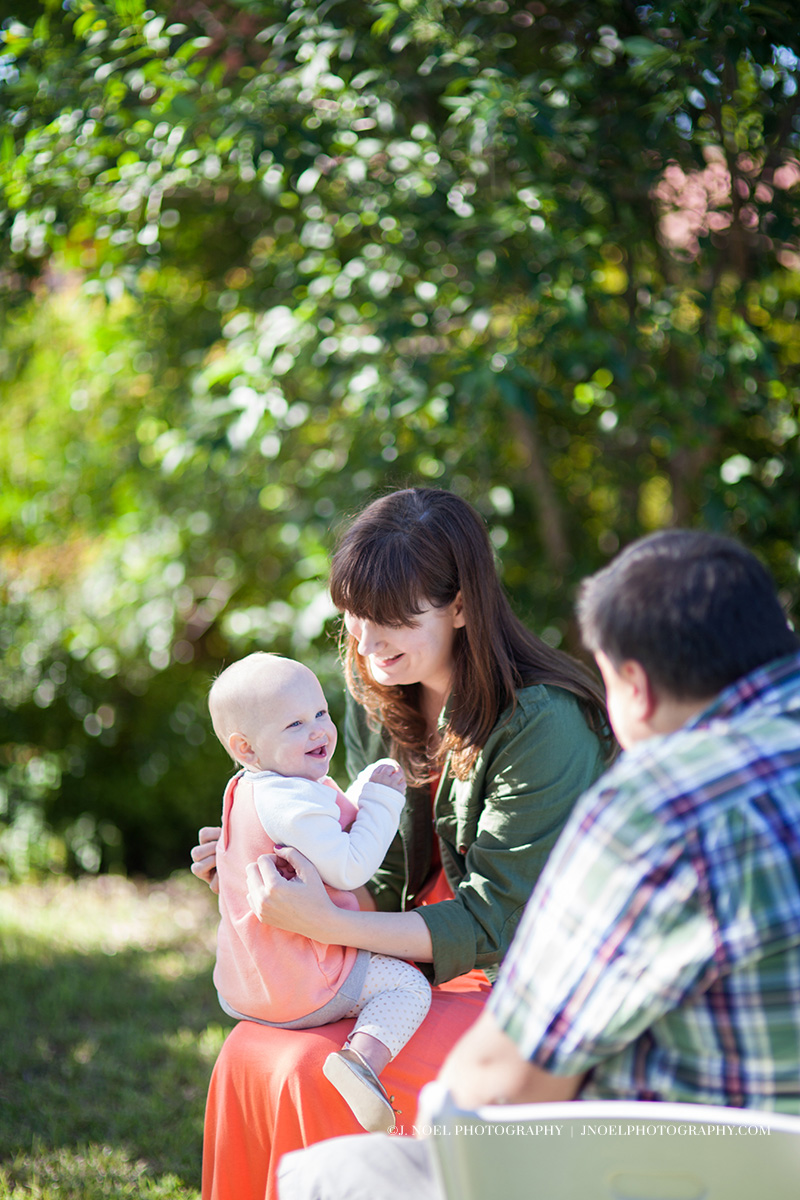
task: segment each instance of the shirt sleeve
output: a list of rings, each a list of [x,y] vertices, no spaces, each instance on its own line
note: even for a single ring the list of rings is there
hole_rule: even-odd
[[[254,792],[255,807],[264,829],[274,842],[294,847],[310,859],[327,885],[348,891],[364,884],[379,866],[396,831],[405,795],[393,788],[361,780],[359,788],[359,812],[348,833],[342,830],[339,819],[340,814],[333,789],[322,783],[279,776],[273,776],[256,785]]]
[[[494,1017],[525,1058],[556,1075],[580,1074],[620,1051],[697,987],[708,986],[715,973],[716,935],[706,888],[682,837],[669,836],[661,824],[633,804],[622,802],[613,788],[600,784],[584,799],[568,825],[533,895],[489,1003]]]
[[[454,899],[417,909],[431,933],[436,984],[478,967],[494,969],[506,954],[532,890],[578,797],[593,783],[602,768],[600,747],[573,697],[556,689],[538,688],[538,698],[520,706],[511,719],[497,728],[478,760],[467,789],[472,807],[480,810],[476,829],[470,829],[466,812],[460,812],[458,782],[453,828],[439,830],[445,851],[455,856],[464,877],[455,892]],[[462,856],[459,841],[462,836],[468,848]]]

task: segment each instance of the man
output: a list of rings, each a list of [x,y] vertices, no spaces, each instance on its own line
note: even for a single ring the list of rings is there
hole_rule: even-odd
[[[668,531],[640,540],[583,585],[577,609],[584,643],[594,653],[606,686],[610,719],[625,754],[578,803],[537,886],[484,1014],[454,1048],[440,1075],[460,1106],[584,1097],[698,1102],[800,1113],[800,739],[800,642],[786,622],[769,576],[753,555],[731,540],[698,532]],[[435,1196],[424,1142],[340,1139],[287,1157],[281,1169],[282,1200],[399,1195],[409,1170],[419,1197]]]

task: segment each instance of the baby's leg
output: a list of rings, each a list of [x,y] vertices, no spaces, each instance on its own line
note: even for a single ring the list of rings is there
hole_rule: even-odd
[[[403,961],[382,955],[372,955],[360,998],[347,1015],[358,1017],[354,1029],[343,1049],[330,1055],[323,1066],[324,1074],[343,1096],[364,1128],[372,1131],[391,1130],[394,1126],[394,1114],[390,1101],[377,1076],[411,1037],[427,1014],[431,999],[430,987],[418,969]]]
[[[349,1045],[364,1056],[376,1072],[380,1073],[407,1042],[422,1022],[430,1007],[431,993],[428,982],[417,968],[403,960],[379,954],[372,954],[361,995],[352,1012],[358,1018],[348,1041]],[[372,1060],[370,1043],[378,1042],[382,1049],[384,1061]]]

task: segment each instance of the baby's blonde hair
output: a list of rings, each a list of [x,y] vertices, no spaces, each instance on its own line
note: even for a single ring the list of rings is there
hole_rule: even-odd
[[[309,668],[298,662],[273,653],[255,652],[224,669],[214,681],[210,690],[208,701],[213,728],[220,742],[233,759],[237,761],[230,748],[231,735],[238,732],[251,741],[255,725],[264,709],[276,704],[284,687],[300,673],[313,675]]]

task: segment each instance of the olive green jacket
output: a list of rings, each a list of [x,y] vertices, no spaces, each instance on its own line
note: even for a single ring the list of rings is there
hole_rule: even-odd
[[[597,737],[590,731],[573,694],[553,686],[535,685],[519,690],[515,710],[502,713],[466,780],[456,780],[445,763],[435,799],[432,824],[430,788],[409,788],[398,834],[369,886],[379,910],[411,910],[432,870],[433,824],[439,839],[443,867],[455,898],[417,909],[430,931],[433,947],[433,982],[439,984],[480,966],[492,981],[512,939],[530,893],[575,802],[603,771],[603,750]],[[369,730],[364,711],[349,696],[345,724],[348,772],[353,777],[370,762],[390,752],[381,732]]]

